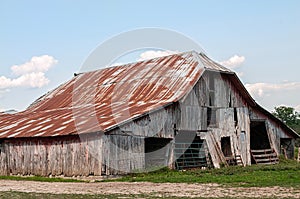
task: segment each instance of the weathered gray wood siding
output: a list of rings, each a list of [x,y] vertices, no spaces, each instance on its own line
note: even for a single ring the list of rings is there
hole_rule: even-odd
[[[6,175],[10,174],[8,172],[8,166],[7,162],[8,162],[7,158],[8,158],[7,156],[8,152],[7,152],[8,150],[6,146],[8,146],[4,144],[3,140],[1,141],[0,150],[0,175]]]
[[[116,135],[103,135],[99,136],[70,136],[51,138],[12,139],[3,141],[0,156],[0,175],[7,175],[12,174],[50,176],[48,175],[81,176],[108,174],[120,174],[133,172],[144,168],[144,139],[140,137]]]
[[[236,109],[237,111],[237,115],[238,119],[236,129],[236,135],[237,143],[236,150],[240,152],[241,158],[245,165],[250,165],[251,163],[250,144],[250,122],[249,109],[246,107],[241,107]]]
[[[183,98],[177,105],[176,118],[177,116],[176,123],[176,128],[179,130],[190,130],[188,131],[206,130],[207,128],[207,109],[206,105],[208,100],[207,92],[202,91],[207,89],[205,83],[205,82],[202,77],[193,88],[190,93]]]
[[[178,108],[179,112],[177,126],[179,130],[206,131],[210,132],[210,135],[214,136],[213,140],[216,140],[217,144],[221,149],[221,137],[230,137],[232,155],[240,155],[245,165],[251,164],[250,147],[250,123],[248,107],[246,100],[242,97],[240,93],[227,75],[216,73],[205,73],[200,79],[188,95],[179,103]],[[208,107],[212,108],[216,110],[216,124],[207,126],[207,111]],[[201,133],[201,138],[211,142],[211,136],[205,137],[205,133]],[[211,154],[211,155],[215,156],[215,165],[217,168],[220,162],[219,162],[216,154]],[[234,121],[234,111],[236,111],[237,121]],[[215,149],[211,149],[211,153],[216,153]],[[214,143],[207,143],[212,147]],[[241,138],[241,133],[243,134]]]
[[[145,164],[144,143],[144,139],[141,137],[132,136],[114,135],[107,135],[103,137],[103,168],[102,166],[103,172],[101,173],[108,175],[122,174],[136,172],[143,171]]]
[[[121,135],[125,134],[129,136],[139,137],[143,139],[143,143],[139,143],[144,146],[145,142],[145,138],[149,137],[164,138],[169,138],[171,143],[167,145],[165,150],[168,154],[161,154],[166,160],[164,165],[156,165],[159,166],[168,166],[172,169],[174,167],[173,160],[173,154],[174,142],[171,140],[174,139],[174,126],[177,122],[176,119],[179,112],[178,106],[176,103],[170,105],[166,107],[162,107],[162,108],[158,110],[145,115],[141,118],[135,119],[123,125],[120,125],[119,128],[112,130],[108,134]],[[142,163],[138,163],[135,170],[148,169],[150,168],[145,168],[145,162]],[[144,156],[139,158],[145,160],[145,153]],[[143,147],[141,150],[145,150]]]
[[[116,134],[125,135],[123,134],[145,137],[154,137],[169,138],[173,138],[174,136],[174,129],[175,117],[177,109],[176,106],[170,105],[170,106],[163,108],[163,107],[159,110],[155,111],[143,116],[143,117],[133,120],[123,125],[120,125],[118,129],[117,129],[107,133],[111,134]]]
[[[101,136],[81,136],[80,138],[77,136],[68,136],[64,137],[46,138],[14,139],[4,140],[2,143],[2,148],[0,156],[1,161],[0,164],[0,175],[7,175],[11,174],[15,175],[19,174],[24,175],[36,175],[45,176],[54,175],[77,176],[94,174],[92,175],[101,175],[101,167],[102,155],[101,151],[102,141]]]

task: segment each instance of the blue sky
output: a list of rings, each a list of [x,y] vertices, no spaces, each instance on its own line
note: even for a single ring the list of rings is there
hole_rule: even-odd
[[[14,109],[23,110],[38,97],[59,85],[72,77],[74,72],[78,72],[82,64],[88,56],[98,45],[117,34],[139,28],[150,27],[164,28],[177,31],[191,38],[202,46],[206,53],[216,61],[225,61],[236,55],[244,58],[243,62],[234,68],[258,103],[270,110],[274,107],[282,104],[292,106],[300,110],[300,81],[299,77],[300,49],[300,1],[231,1],[100,1],[73,1],[69,0],[35,1],[0,1],[0,21],[1,27],[0,36],[0,110]],[[33,83],[23,78],[26,73],[12,70],[12,66],[16,65],[20,68],[34,57],[40,57],[48,54],[48,62],[40,62],[46,64],[53,63],[38,70],[38,75],[34,77],[43,79]],[[11,87],[3,81],[16,80]],[[22,76],[23,80],[18,78]]]

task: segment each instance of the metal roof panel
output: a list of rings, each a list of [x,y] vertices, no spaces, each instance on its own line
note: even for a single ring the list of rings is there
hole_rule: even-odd
[[[124,122],[171,103],[177,101],[189,92],[198,80],[204,70],[204,66],[201,60],[201,56],[195,52],[187,52],[153,59],[125,65],[113,67],[85,73],[79,75],[38,99],[34,104],[24,111],[16,114],[1,116],[0,129],[0,138],[22,137],[45,136],[53,136],[77,134],[109,130]]]

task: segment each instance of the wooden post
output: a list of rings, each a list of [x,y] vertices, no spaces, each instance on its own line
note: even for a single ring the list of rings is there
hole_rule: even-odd
[[[283,156],[284,154],[285,159],[288,159],[287,155],[286,148],[282,148]]]
[[[298,156],[297,161],[300,162],[300,147],[298,147]]]

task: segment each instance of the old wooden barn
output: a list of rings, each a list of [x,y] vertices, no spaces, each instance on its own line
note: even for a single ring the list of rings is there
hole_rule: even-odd
[[[0,114],[0,175],[20,174],[25,175],[31,174],[44,176],[53,175],[78,176],[85,175],[103,175],[120,174],[156,168],[160,166],[168,166],[175,169],[183,169],[195,167],[213,167],[217,168],[223,165],[234,165],[269,164],[276,163],[280,153],[285,153],[289,158],[293,158],[294,152],[294,141],[299,135],[256,103],[247,91],[235,73],[208,58],[205,54],[192,51],[115,67],[108,68],[76,75],[69,81],[41,97],[37,100],[25,111],[14,114]]]

